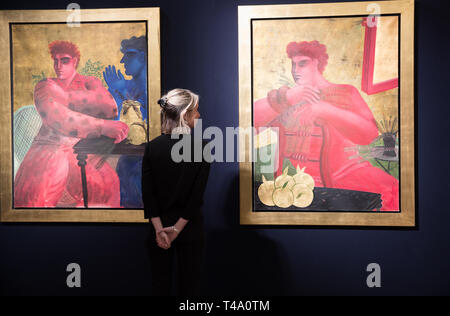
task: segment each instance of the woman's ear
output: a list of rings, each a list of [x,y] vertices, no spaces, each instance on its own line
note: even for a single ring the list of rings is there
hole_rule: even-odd
[[[142,51],[139,51],[139,60],[141,63],[145,63],[146,61],[146,53]]]
[[[316,69],[318,69],[318,65],[319,63],[318,59],[312,59],[312,62]]]

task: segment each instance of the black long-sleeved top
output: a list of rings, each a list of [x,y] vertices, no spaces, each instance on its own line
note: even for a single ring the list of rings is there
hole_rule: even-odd
[[[170,134],[162,134],[146,144],[142,167],[142,191],[144,206],[144,218],[160,217],[163,225],[165,227],[174,225],[178,220],[181,217],[189,221],[180,236],[194,233],[193,231],[199,230],[202,220],[201,207],[203,203],[203,196],[209,175],[210,165],[201,155],[201,162],[195,162],[194,149],[196,145],[202,151],[196,151],[203,153],[204,143],[195,141],[193,135],[187,134],[180,134],[180,139],[172,139]],[[172,148],[183,157],[190,157],[190,161],[175,162],[171,157]],[[186,146],[182,147],[182,143],[186,145],[191,144],[190,154],[183,150],[188,150]],[[182,156],[183,152],[186,156]]]

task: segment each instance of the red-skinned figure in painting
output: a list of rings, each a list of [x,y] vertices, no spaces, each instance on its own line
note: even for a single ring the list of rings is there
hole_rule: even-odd
[[[80,54],[76,45],[66,41],[55,41],[49,44],[50,53],[54,62],[54,69],[57,77],[44,79],[36,85],[34,93],[35,105],[42,119],[42,126],[31,147],[19,168],[15,178],[14,187],[14,207],[65,207],[70,206],[79,207],[83,206],[83,198],[80,171],[73,147],[81,138],[94,138],[104,135],[114,139],[116,144],[127,137],[128,127],[124,122],[111,120],[117,116],[117,106],[113,98],[97,78],[80,75],[76,70],[80,59]],[[118,176],[108,163],[98,164],[101,157],[94,155],[90,155],[86,164],[87,187],[89,194],[89,207],[120,207],[120,192]]]
[[[294,166],[306,167],[305,172],[309,173],[315,181],[316,186],[379,193],[382,198],[382,211],[399,211],[398,180],[380,169],[373,166],[359,155],[357,145],[369,145],[379,134],[373,114],[356,88],[352,85],[331,83],[324,78],[322,74],[327,64],[328,57],[325,46],[316,41],[307,42],[290,42],[286,48],[288,56],[292,61],[292,75],[296,85],[291,88],[284,86],[269,92],[266,98],[257,100],[254,105],[254,127],[272,126],[279,128],[278,168],[275,175],[281,174],[284,159],[288,158]]]

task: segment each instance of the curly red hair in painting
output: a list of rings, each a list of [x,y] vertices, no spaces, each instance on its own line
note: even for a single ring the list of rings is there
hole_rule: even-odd
[[[67,54],[73,57],[77,58],[77,67],[80,60],[80,52],[78,48],[74,43],[67,41],[61,41],[57,40],[50,43],[49,46],[50,53],[53,59],[54,59],[56,54]]]
[[[293,57],[298,55],[305,56],[318,60],[318,69],[322,74],[326,66],[328,59],[328,55],[326,51],[326,46],[323,44],[321,44],[317,41],[310,41],[312,42],[305,41],[300,42],[292,42],[288,44],[286,50],[288,57],[292,59]]]

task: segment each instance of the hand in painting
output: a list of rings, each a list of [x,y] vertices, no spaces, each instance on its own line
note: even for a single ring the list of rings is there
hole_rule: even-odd
[[[105,81],[110,89],[111,90],[116,91],[114,90],[123,91],[126,87],[126,80],[119,69],[117,72],[115,66],[108,65],[110,66],[106,67],[104,73],[103,71],[103,76]]]
[[[299,114],[300,114],[299,119],[299,124],[305,126],[310,126],[314,124],[318,125],[322,125],[327,113],[332,112],[333,110],[330,105],[326,102],[319,101],[313,104],[307,104],[300,109]]]
[[[314,104],[320,101],[320,91],[312,86],[308,85],[297,85],[289,90],[287,98],[293,101],[291,104],[297,104],[301,102],[306,102],[310,104]]]
[[[127,137],[129,129],[128,125],[120,121],[104,120],[104,122],[102,126],[101,134],[111,138],[115,139],[114,143],[119,143],[125,139]]]
[[[68,95],[53,79],[47,79],[40,82],[36,85],[35,92],[35,100],[38,102],[50,102],[55,101],[67,106],[68,100]]]

